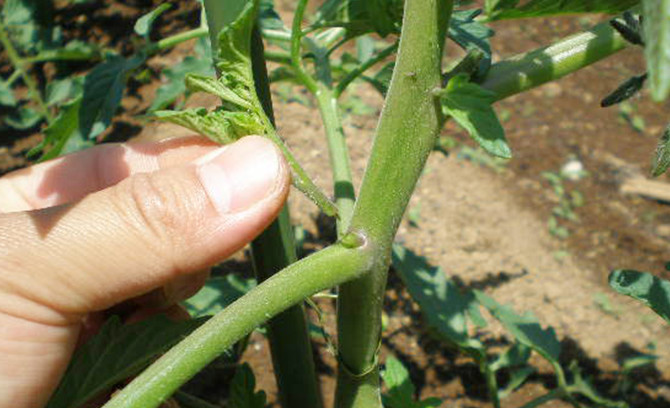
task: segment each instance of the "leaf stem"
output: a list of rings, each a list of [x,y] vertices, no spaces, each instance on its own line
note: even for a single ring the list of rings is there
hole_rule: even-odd
[[[291,43],[291,62],[296,75],[300,81],[311,92],[315,94],[317,91],[317,85],[314,79],[304,71],[302,64],[302,59],[301,44],[303,36],[301,26],[308,0],[299,0],[297,5],[292,24]]]
[[[492,65],[485,79],[481,85],[497,94],[498,99],[503,99],[507,97],[560,78],[607,57],[625,48],[629,43],[607,22],[599,24],[584,32],[565,38],[552,45],[546,46],[508,59]]]
[[[35,103],[49,125],[52,123],[54,118],[43,99],[35,81],[29,74],[27,71],[25,61],[20,56],[13,45],[6,32],[5,26],[0,21],[0,42],[4,47],[11,64],[13,65],[15,70],[19,73],[28,88],[30,97]]]
[[[190,30],[173,35],[160,40],[152,44],[150,48],[150,54],[158,53],[159,52],[173,47],[181,43],[192,39],[204,37],[208,35],[209,31],[207,27],[201,27],[194,29]]]
[[[352,82],[370,68],[385,59],[397,50],[398,44],[394,43],[381,51],[375,56],[369,59],[355,69],[349,72],[338,84],[334,92],[336,98],[339,98],[344,91],[350,84]]]
[[[289,307],[302,301],[305,297],[365,274],[370,268],[377,251],[373,244],[360,239],[360,245],[348,246],[341,244],[331,246],[291,265],[259,285],[230,305],[192,333],[158,360],[109,401],[103,408],[154,408],[158,406],[184,383],[224,351],[261,324]]]

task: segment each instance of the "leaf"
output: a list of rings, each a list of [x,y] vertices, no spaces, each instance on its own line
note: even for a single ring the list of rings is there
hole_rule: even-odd
[[[531,349],[522,343],[516,342],[514,345],[506,349],[504,353],[500,354],[490,365],[490,370],[497,371],[506,368],[525,365],[530,357]]]
[[[532,0],[524,2],[519,6],[520,0],[487,0],[485,8],[489,20],[495,20],[536,17],[567,14],[588,13],[599,13],[616,14],[624,11],[638,4],[640,0]]]
[[[255,392],[255,378],[253,372],[248,364],[245,363],[237,367],[236,372],[230,384],[230,395],[228,403],[228,408],[265,408],[266,396],[263,391]]]
[[[46,89],[45,101],[48,106],[54,106],[73,99],[81,95],[83,91],[83,77],[79,76],[80,77],[71,77],[52,81],[47,84]]]
[[[228,143],[250,134],[264,135],[270,139],[279,147],[291,167],[293,175],[293,184],[320,208],[328,216],[337,216],[337,208],[307,175],[295,158],[277,134],[270,120],[266,115],[256,93],[250,55],[250,44],[252,31],[256,18],[258,1],[251,1],[246,3],[238,17],[219,32],[218,39],[218,46],[215,65],[220,77],[216,79],[200,75],[187,75],[186,84],[191,90],[209,92],[222,98],[223,106],[210,112],[203,110],[191,110],[180,112],[159,111],[154,114],[161,119],[173,122],[199,132],[220,143]]]
[[[282,30],[287,30],[281,18],[274,8],[274,0],[260,0],[258,20],[261,28],[263,29]]]
[[[651,172],[653,177],[657,177],[661,175],[667,171],[670,166],[670,125],[668,125],[664,131],[658,142],[654,157],[652,164],[652,170]]]
[[[81,96],[73,101],[64,105],[56,118],[44,131],[45,136],[42,142],[27,153],[29,157],[43,151],[40,161],[48,160],[58,156],[62,153],[69,139],[74,138],[82,138],[79,128],[79,113],[81,105]]]
[[[391,78],[393,73],[395,62],[389,62],[380,69],[373,77],[363,76],[361,78],[372,85],[381,95],[385,97],[389,87]]]
[[[109,319],[97,334],[76,351],[61,382],[48,404],[47,408],[77,407],[93,397],[109,389],[117,383],[138,373],[147,366],[158,356],[163,353],[191,332],[204,323],[206,319],[175,322],[162,315],[157,315],[141,322],[124,325],[117,316]]]
[[[226,144],[231,143],[244,136],[264,133],[264,125],[256,121],[256,117],[240,112],[231,112],[219,109],[210,112],[203,108],[197,108],[180,111],[157,111],[153,113],[154,117],[159,120],[176,124],[201,134],[220,144]]]
[[[386,359],[385,368],[381,375],[384,382],[389,392],[383,398],[385,406],[389,408],[437,408],[442,404],[442,400],[438,398],[430,398],[420,401],[414,401],[415,388],[410,379],[409,373],[402,363],[393,356],[390,356]]]
[[[183,302],[185,307],[192,317],[198,317],[210,315],[214,315],[246,293],[255,286],[255,279],[244,279],[234,274],[229,274],[223,277],[218,277],[210,278],[202,289],[194,296]]]
[[[22,130],[26,130],[35,127],[43,118],[42,114],[35,110],[31,108],[25,107],[21,107],[14,110],[8,115],[4,119],[5,124],[15,129]]]
[[[42,50],[31,59],[43,62],[50,61],[83,61],[96,59],[100,59],[102,54],[101,48],[95,44],[86,43],[78,40],[72,40],[63,47],[55,48],[50,48]]]
[[[515,370],[511,370],[509,374],[509,379],[507,383],[504,388],[498,390],[498,395],[501,400],[507,397],[524,383],[535,371],[536,370],[532,367],[525,366]]]
[[[79,114],[80,130],[83,136],[89,138],[94,138],[108,127],[120,104],[129,74],[140,66],[145,61],[145,56],[140,53],[128,59],[116,56],[99,64],[86,75],[84,82],[83,98]]]
[[[171,3],[163,3],[156,8],[140,17],[135,23],[134,28],[135,33],[148,39],[152,26],[155,21],[159,16],[172,7]]]
[[[8,85],[6,81],[0,80],[0,105],[8,106],[13,107],[17,105],[17,102],[11,89]]]
[[[462,47],[466,52],[476,48],[482,52],[483,58],[480,62],[478,76],[484,76],[490,67],[491,61],[491,47],[488,39],[493,36],[494,31],[485,25],[474,19],[482,12],[478,9],[473,10],[461,10],[453,12],[448,31],[449,37]]]
[[[670,282],[659,278],[651,274],[632,270],[614,270],[609,277],[609,285],[616,291],[621,294],[629,296],[640,301],[650,308],[670,324]]]
[[[601,101],[601,107],[608,107],[624,101],[630,98],[639,92],[642,88],[647,78],[647,74],[646,73],[642,75],[632,77],[620,84],[619,87],[607,96]]]
[[[645,46],[645,57],[647,65],[647,71],[649,75],[649,83],[652,99],[658,102],[665,100],[670,92],[670,0],[642,0],[643,20],[642,22]]]
[[[502,323],[505,327],[519,342],[536,351],[549,361],[553,362],[557,362],[560,354],[561,348],[553,328],[543,329],[536,318],[530,312],[523,315],[516,314],[510,307],[500,304],[493,299],[482,292],[475,290],[474,293],[478,301],[498,320]]]
[[[381,375],[384,382],[388,390],[388,394],[384,401],[386,406],[393,408],[410,408],[415,405],[414,398],[415,388],[410,379],[409,373],[402,363],[391,355],[386,359],[385,368]]]
[[[389,34],[399,32],[402,18],[403,0],[328,0],[317,10],[315,26],[339,26],[347,29],[347,37],[351,38],[374,31],[383,37]]]
[[[462,127],[467,130],[471,137],[485,150],[492,155],[504,158],[511,158],[511,151],[505,138],[504,130],[496,114],[491,105],[495,100],[495,94],[482,88],[478,85],[467,81],[467,74],[459,74],[449,80],[446,87],[438,92],[444,114],[452,117]]]
[[[178,97],[186,91],[185,76],[189,73],[211,76],[215,75],[214,69],[211,62],[211,49],[207,46],[210,42],[205,38],[200,38],[196,44],[196,56],[187,56],[177,65],[165,69],[161,72],[165,79],[163,85],[158,89],[150,107],[149,112],[164,109],[174,102]]]
[[[462,348],[474,349],[483,351],[483,345],[475,339],[469,338],[467,328],[467,313],[471,304],[466,297],[460,294],[459,290],[451,280],[447,279],[446,274],[441,268],[430,265],[424,258],[397,244],[393,246],[392,265],[399,274],[412,298],[419,304],[422,314],[428,326],[438,334],[443,340]]]
[[[37,2],[30,0],[5,0],[2,10],[2,20],[7,30],[14,45],[22,51],[26,52],[35,50],[40,34],[40,27],[36,18],[36,14]]]

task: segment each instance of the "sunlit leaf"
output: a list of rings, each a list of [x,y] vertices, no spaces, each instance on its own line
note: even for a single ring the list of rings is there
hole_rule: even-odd
[[[173,6],[169,3],[162,3],[156,8],[140,17],[135,23],[134,28],[135,33],[141,36],[148,38],[153,24],[158,17]]]
[[[183,302],[184,305],[192,317],[197,317],[210,315],[214,315],[246,293],[256,285],[254,279],[244,279],[234,274],[230,274],[223,277],[218,277],[210,278],[202,289],[194,296]]]
[[[480,291],[474,291],[476,298],[495,318],[501,322],[504,326],[519,342],[541,354],[545,358],[553,362],[558,361],[561,349],[560,344],[553,328],[544,329],[535,317],[530,312],[523,315],[516,314],[513,309],[505,305],[500,304],[490,297]]]
[[[494,31],[474,18],[480,14],[481,10],[461,10],[453,12],[448,32],[449,37],[461,46],[464,50],[469,51],[473,49],[477,49],[481,51],[483,56],[479,66],[479,75],[485,75],[491,63],[491,47],[488,39],[494,35]]]
[[[647,64],[647,71],[649,75],[649,84],[652,98],[656,101],[661,101],[665,100],[670,92],[670,0],[643,0],[643,29],[645,45],[645,57]]]
[[[409,373],[402,363],[393,356],[389,356],[386,360],[384,369],[381,376],[389,392],[383,397],[385,407],[392,408],[438,408],[443,402],[438,398],[430,398],[420,401],[415,401],[415,388],[410,378]]]
[[[13,110],[4,119],[5,124],[15,129],[22,130],[26,130],[35,127],[43,119],[43,115],[35,109],[23,106]]]
[[[255,391],[256,384],[253,372],[248,364],[244,363],[238,367],[230,385],[230,394],[227,407],[232,408],[265,408],[266,396],[263,391]]]
[[[8,86],[7,82],[0,80],[0,105],[8,106],[12,107],[17,105],[17,102],[14,96],[12,89]]]
[[[97,334],[76,351],[61,382],[48,404],[46,408],[78,407],[91,398],[106,390],[108,390],[117,383],[138,373],[147,366],[156,358],[206,321],[202,319],[175,322],[161,315],[157,315],[141,322],[125,325],[116,317],[109,319]]]
[[[496,114],[491,105],[495,100],[495,94],[469,81],[466,74],[460,74],[450,79],[445,88],[438,92],[445,115],[451,116],[460,126],[467,130],[470,135],[484,150],[493,155],[504,158],[511,158],[511,152],[504,134],[504,130]]]
[[[609,285],[616,291],[621,294],[629,296],[640,301],[650,308],[670,324],[670,282],[659,278],[649,273],[630,270],[614,270],[609,277]]]
[[[80,77],[69,77],[67,78],[54,80],[48,83],[46,89],[45,101],[48,106],[54,106],[73,99],[81,95],[83,91],[83,77],[79,76]]]

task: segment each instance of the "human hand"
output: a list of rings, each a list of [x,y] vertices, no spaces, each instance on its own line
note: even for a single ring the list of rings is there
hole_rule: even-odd
[[[0,408],[36,408],[44,405],[57,385],[72,355],[86,317],[130,299],[140,299],[137,303],[156,308],[156,293],[162,293],[161,308],[195,294],[204,281],[202,271],[225,258],[248,243],[274,219],[286,199],[289,188],[289,171],[279,151],[266,139],[251,136],[222,148],[197,137],[147,144],[103,145],[14,172],[0,179]],[[170,290],[154,291],[167,285]]]

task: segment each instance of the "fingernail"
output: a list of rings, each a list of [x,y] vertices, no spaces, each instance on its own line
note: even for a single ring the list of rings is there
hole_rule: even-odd
[[[250,207],[270,194],[275,188],[280,171],[280,165],[279,152],[269,140],[258,137],[246,137],[235,143],[219,149],[203,157],[196,162],[198,167],[197,172],[201,182],[215,207],[221,214],[240,212]]]

